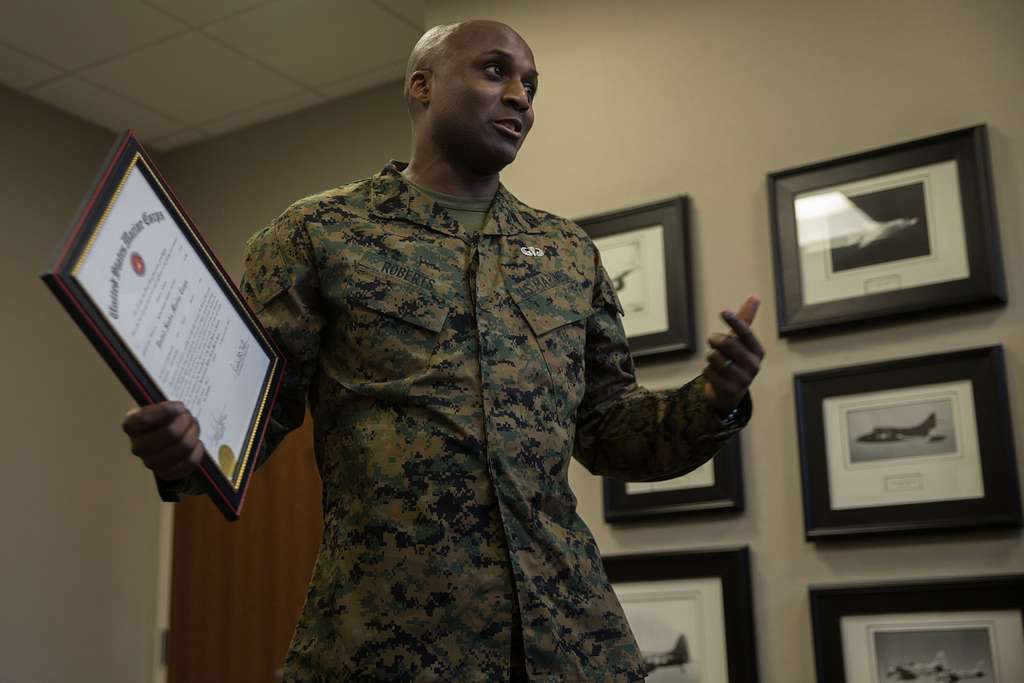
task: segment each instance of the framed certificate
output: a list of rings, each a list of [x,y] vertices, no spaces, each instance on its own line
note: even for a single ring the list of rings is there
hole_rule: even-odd
[[[179,399],[200,423],[200,439],[206,450],[199,468],[210,496],[229,521],[238,518],[285,365],[285,361],[130,130],[117,139],[92,188],[86,196],[50,268],[42,278],[140,405]]]
[[[953,528],[1019,526],[1022,520],[1002,348],[995,346],[930,356],[800,374],[795,379],[806,532],[808,540],[840,536]]]

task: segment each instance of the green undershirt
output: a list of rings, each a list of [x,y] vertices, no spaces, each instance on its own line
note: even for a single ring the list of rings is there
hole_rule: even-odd
[[[471,235],[478,233],[486,221],[491,206],[493,202],[493,197],[485,199],[460,197],[446,194],[422,187],[413,183],[406,178],[407,182],[441,206]]]

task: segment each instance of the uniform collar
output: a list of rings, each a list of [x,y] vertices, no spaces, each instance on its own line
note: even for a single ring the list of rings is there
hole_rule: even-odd
[[[391,219],[407,221],[458,237],[464,236],[462,229],[446,210],[405,180],[401,174],[407,163],[392,160],[373,178],[371,186],[371,204],[375,212]],[[482,230],[482,234],[503,235],[546,232],[546,227],[542,225],[549,216],[544,212],[535,210],[516,199],[503,185],[499,185],[492,209]]]

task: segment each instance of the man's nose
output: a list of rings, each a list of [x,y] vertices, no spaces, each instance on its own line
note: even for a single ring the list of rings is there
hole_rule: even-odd
[[[510,81],[503,94],[503,101],[507,104],[521,111],[528,110],[531,105],[528,93],[524,84],[516,81]]]

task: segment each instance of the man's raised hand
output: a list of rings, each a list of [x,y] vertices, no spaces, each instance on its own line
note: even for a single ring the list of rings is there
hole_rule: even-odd
[[[759,370],[765,354],[763,348],[750,328],[761,300],[754,294],[746,299],[737,314],[725,309],[720,316],[732,330],[731,334],[712,334],[708,341],[712,350],[707,356],[708,363],[703,372],[705,379],[705,396],[717,414],[723,417],[739,404]]]

